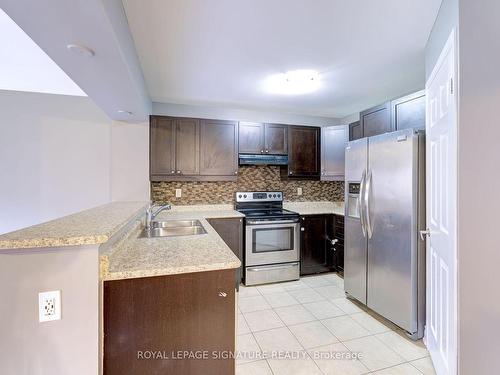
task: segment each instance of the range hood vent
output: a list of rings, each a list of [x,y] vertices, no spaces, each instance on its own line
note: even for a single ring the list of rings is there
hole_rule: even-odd
[[[288,165],[288,155],[275,155],[247,154],[239,154],[239,165]]]

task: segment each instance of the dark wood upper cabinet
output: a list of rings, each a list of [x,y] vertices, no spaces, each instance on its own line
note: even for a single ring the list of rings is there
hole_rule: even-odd
[[[165,374],[188,375],[195,374],[218,375],[235,375],[235,358],[213,358],[212,353],[229,353],[235,351],[235,269],[212,271],[110,281],[105,281],[103,288],[103,322],[104,336],[103,375],[125,375]],[[200,352],[206,351],[210,354],[208,359],[185,358],[176,360],[169,357],[181,351]],[[138,353],[150,350],[167,353],[168,358],[146,360],[139,357]]]
[[[281,166],[281,174],[283,178],[312,179],[320,179],[321,149],[321,128],[317,127],[299,126],[288,126],[288,151],[289,161],[288,166]]]
[[[199,175],[199,159],[200,125],[199,120],[183,118],[176,120],[176,140],[175,144],[176,164],[176,173],[183,175]]]
[[[385,133],[394,130],[391,125],[391,119],[390,114],[391,108],[390,101],[385,103],[377,106],[364,111],[360,113],[360,125],[363,131],[363,137],[369,137]]]
[[[264,134],[265,154],[286,155],[288,152],[288,133],[286,125],[274,124],[266,124]]]
[[[264,129],[265,125],[263,123],[247,122],[239,122],[239,153],[254,154],[264,153]]]
[[[426,109],[426,103],[425,90],[420,91],[392,101],[391,104],[391,114],[392,128],[396,130],[425,127]]]
[[[306,215],[300,217],[301,231],[301,275],[305,275],[329,271],[333,268],[332,263],[332,258],[333,254],[328,240],[332,234],[333,228],[331,222],[333,215]]]
[[[351,123],[347,126],[349,126],[349,141],[357,140],[358,139],[363,138],[363,131],[360,120],[355,122]]]
[[[233,121],[211,120],[201,120],[200,139],[200,174],[207,176],[224,176],[231,175],[236,176],[238,169],[238,122]]]
[[[226,244],[240,260],[243,265],[243,218],[211,218],[207,220],[220,236]],[[238,270],[236,278],[238,285],[242,280],[243,274],[241,266]]]
[[[169,117],[152,117],[150,125],[150,175],[168,175],[175,174],[176,170],[175,159],[175,144],[176,120]]]

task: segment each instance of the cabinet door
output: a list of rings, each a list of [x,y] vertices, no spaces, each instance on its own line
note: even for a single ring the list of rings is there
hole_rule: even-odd
[[[265,153],[268,154],[286,155],[288,152],[287,148],[288,144],[287,125],[271,124],[265,124]]]
[[[239,153],[256,154],[264,153],[265,146],[264,145],[264,123],[244,122],[239,122]]]
[[[319,178],[320,174],[320,128],[316,127],[288,126],[288,133],[289,140],[288,149],[289,157],[288,174],[288,178]]]
[[[388,102],[383,104],[364,111],[360,113],[360,123],[363,130],[363,137],[368,137],[389,132],[393,130],[391,125],[390,112],[390,102]]]
[[[196,374],[217,375],[234,375],[235,367],[235,358],[222,359],[212,358],[211,352],[235,351],[235,270],[221,270],[185,274],[129,279],[104,282],[103,293],[103,317],[104,339],[103,373],[109,375],[177,374],[182,375]],[[209,351],[209,359],[203,360],[194,358],[170,359],[171,355],[180,351]],[[168,354],[169,358],[143,360],[138,357],[138,353],[151,350]]]
[[[150,175],[170,175],[175,174],[175,118],[167,117],[160,117],[152,116],[150,123]]]
[[[214,219],[208,219],[208,221],[224,241],[226,244],[240,260],[243,266],[243,218],[216,218]],[[242,272],[242,267],[239,267],[237,274],[237,283],[239,284],[242,280],[243,273]]]
[[[423,90],[392,101],[391,106],[392,128],[396,130],[399,130],[411,128],[418,128],[425,127],[425,120],[426,108],[425,91]]]
[[[199,141],[200,137],[199,132],[200,129],[199,120],[186,118],[181,118],[176,121],[176,174],[185,175],[195,175],[199,174]]]
[[[346,126],[332,126],[322,128],[321,143],[322,141],[321,152],[322,157],[321,160],[321,180],[343,180],[345,172],[345,154],[346,132]]]
[[[328,215],[308,215],[301,217],[301,275],[312,274],[322,272],[328,272],[330,269],[328,258],[327,235],[328,231],[327,227]]]
[[[238,152],[238,123],[233,121],[209,120],[201,120],[200,131],[200,174],[207,176],[228,176],[237,174]]]
[[[363,138],[363,130],[360,121],[357,121],[350,124],[349,125],[349,141],[357,140],[358,139]]]
[[[340,215],[334,215],[334,228],[333,239],[337,241],[332,245],[333,261],[333,265],[336,271],[343,274],[344,268],[344,217]]]

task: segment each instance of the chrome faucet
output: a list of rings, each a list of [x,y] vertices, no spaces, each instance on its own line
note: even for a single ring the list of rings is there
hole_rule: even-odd
[[[167,204],[160,206],[156,209],[153,209],[157,206],[151,202],[146,211],[146,219],[145,226],[146,230],[150,230],[151,228],[151,223],[157,215],[161,212],[165,210],[170,210],[172,205],[168,204]]]

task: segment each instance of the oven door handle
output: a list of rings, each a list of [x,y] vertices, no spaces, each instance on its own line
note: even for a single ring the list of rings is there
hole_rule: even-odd
[[[296,224],[300,221],[297,219],[295,220],[279,220],[271,221],[251,220],[247,220],[246,223],[248,225],[265,225],[284,224]]]

